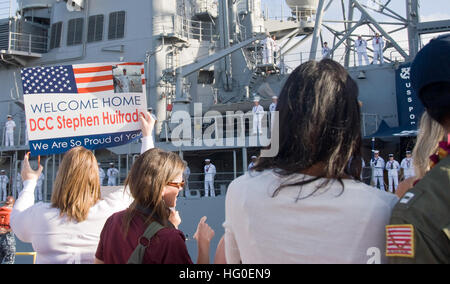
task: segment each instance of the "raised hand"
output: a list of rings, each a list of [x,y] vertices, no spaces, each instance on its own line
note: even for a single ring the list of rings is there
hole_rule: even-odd
[[[213,229],[206,223],[207,217],[205,216],[201,218],[198,224],[197,230],[194,235],[193,238],[199,242],[205,242],[209,243],[214,236],[215,233]]]
[[[156,121],[154,120],[149,112],[145,112],[147,113],[144,115],[141,114],[140,118],[142,134],[143,134],[143,137],[151,136],[153,131],[154,127]]]
[[[29,153],[27,153],[24,158],[22,165],[22,169],[21,173],[22,179],[23,181],[28,180],[38,180],[38,179],[41,174],[43,170],[43,166],[40,163],[40,159],[38,159],[38,168],[36,171],[31,168],[29,161]]]

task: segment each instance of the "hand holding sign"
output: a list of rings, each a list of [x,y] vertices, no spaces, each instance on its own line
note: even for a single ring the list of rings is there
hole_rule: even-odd
[[[121,146],[137,139],[140,133],[140,114],[145,114],[147,110],[145,72],[143,63],[119,62],[121,63],[98,63],[43,67],[31,67],[22,69],[21,74],[28,134],[32,156],[57,154],[64,153],[74,147],[81,146],[91,150]],[[126,92],[120,91],[116,81],[120,78],[132,86]],[[144,124],[146,133],[151,135],[154,124]]]
[[[25,156],[23,161],[21,174],[23,182],[24,181],[29,180],[33,180],[37,181],[43,170],[43,166],[40,163],[40,155],[38,158],[38,168],[36,171],[32,169],[29,162],[29,158],[30,152],[28,152]]]
[[[141,126],[142,133],[143,137],[151,136],[153,131],[154,127],[156,121],[154,120],[149,112],[148,111],[145,115],[145,116],[141,114],[140,118]]]

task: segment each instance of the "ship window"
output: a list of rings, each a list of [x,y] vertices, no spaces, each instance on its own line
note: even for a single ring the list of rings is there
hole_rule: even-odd
[[[104,15],[95,15],[89,17],[88,28],[88,34],[87,41],[90,42],[102,41],[103,37],[103,35]]]
[[[83,18],[76,18],[78,19],[73,19],[69,20],[68,25],[68,29],[67,44],[68,46],[73,45],[80,44],[82,43],[83,27]]]
[[[61,47],[60,46],[61,40],[62,24],[64,23],[60,22],[59,22],[52,24],[51,28],[50,43],[50,49],[57,48]]]
[[[109,18],[108,39],[110,40],[119,39],[124,37],[125,21],[125,11],[118,11],[120,12],[116,12],[110,13]]]

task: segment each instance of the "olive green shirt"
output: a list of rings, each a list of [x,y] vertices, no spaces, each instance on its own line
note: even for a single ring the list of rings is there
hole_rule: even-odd
[[[447,157],[441,161],[400,200],[394,208],[391,217],[390,223],[394,229],[394,233],[388,232],[388,225],[386,231],[387,246],[386,253],[389,263],[393,264],[414,263],[433,263],[450,264],[450,157]],[[408,234],[408,226],[394,226],[397,225],[408,225],[412,225],[411,235]],[[400,250],[394,250],[397,243],[399,244]],[[411,240],[410,246],[402,242]],[[393,252],[400,252],[400,255],[392,256]],[[389,250],[388,245],[390,245],[391,251]],[[403,234],[399,235],[392,237],[396,234]],[[396,243],[395,240],[401,240]],[[401,249],[405,249],[403,253]]]

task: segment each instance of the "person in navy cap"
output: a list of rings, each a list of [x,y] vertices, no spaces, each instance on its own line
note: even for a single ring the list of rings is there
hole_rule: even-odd
[[[370,160],[370,165],[372,169],[372,177],[373,185],[383,191],[385,190],[384,183],[384,171],[385,163],[384,159],[379,156],[379,150],[375,150],[374,153],[374,157]]]
[[[401,167],[403,170],[404,179],[406,180],[407,179],[415,176],[414,164],[413,163],[412,152],[410,151],[406,151],[406,156],[401,162]]]
[[[386,164],[386,170],[388,171],[389,191],[394,194],[398,187],[398,175],[400,168],[400,164],[394,159],[394,155],[393,154],[389,154],[389,159]]]
[[[390,226],[386,226],[386,253],[389,263],[397,263],[401,264],[408,263],[450,263],[450,145],[448,139],[439,144],[439,155],[435,155],[431,160],[432,168],[412,189],[408,191],[395,207],[391,215]],[[427,113],[443,127],[448,135],[450,131],[450,33],[431,40],[417,55],[411,67],[411,82],[425,108]],[[401,238],[397,237],[400,231]]]
[[[7,117],[7,121],[5,124],[5,146],[7,147],[14,146],[14,132],[16,125],[11,115],[8,115]]]
[[[205,159],[204,174],[205,195],[206,197],[210,196],[215,198],[215,193],[214,180],[216,173],[216,167],[212,164],[210,159]]]

